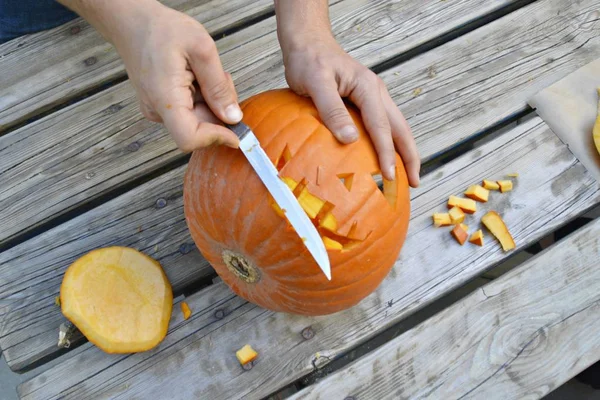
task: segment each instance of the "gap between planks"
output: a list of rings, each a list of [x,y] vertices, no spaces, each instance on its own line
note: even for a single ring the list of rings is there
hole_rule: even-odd
[[[466,298],[347,367],[290,397],[290,400],[308,399],[317,396],[324,398],[394,399],[399,397],[415,399],[428,398],[478,398],[493,399],[541,398],[567,381],[600,359],[600,339],[597,328],[600,323],[600,271],[597,267],[597,257],[600,246],[600,220],[596,220],[495,281],[486,285]]]
[[[148,174],[183,157],[163,127],[146,121],[139,112],[134,92],[127,81],[53,115],[0,138],[0,178],[6,185],[0,196],[0,208],[4,214],[6,228],[0,232],[0,245],[6,249],[41,231],[65,219],[55,219],[67,213],[70,217],[82,211],[86,204],[104,196],[115,196]],[[331,20],[338,39],[359,61],[371,66],[400,52],[404,52],[459,26],[510,4],[509,0],[462,0],[451,6],[445,3],[426,5],[416,0],[399,3],[375,3],[362,0],[346,0],[331,6]],[[224,67],[233,74],[241,99],[271,88],[285,86],[284,71],[275,30],[275,18],[270,19],[218,41]],[[392,94],[397,103],[403,103],[412,98],[413,88],[407,88]],[[393,74],[382,76],[391,89],[403,83],[406,77]],[[429,80],[419,71],[417,76],[408,81],[415,86]],[[445,148],[437,146],[433,149],[421,148],[424,158]],[[419,139],[424,133],[415,128]],[[415,118],[409,115],[409,122],[416,123]],[[451,19],[453,24],[440,24]],[[410,112],[408,105],[402,110]],[[446,142],[446,148],[453,146]]]
[[[226,313],[227,323],[214,328],[192,323],[174,327],[166,342],[150,352],[128,356],[110,357],[88,343],[81,352],[22,385],[19,390],[23,398],[83,398],[120,393],[125,396],[173,396],[175,387],[177,398],[220,398],[263,397],[327,364],[331,360],[345,353],[497,264],[508,256],[489,236],[485,248],[456,245],[448,230],[432,228],[431,213],[443,209],[448,195],[460,193],[470,184],[492,177],[498,179],[510,172],[521,172],[514,191],[507,195],[496,193],[490,203],[481,207],[476,219],[491,207],[502,214],[521,249],[600,202],[599,186],[564,145],[537,117],[424,177],[422,186],[412,197],[413,210],[408,238],[394,269],[376,291],[356,307],[330,316],[310,318],[266,311],[235,297],[225,300],[229,292],[225,284],[216,284],[188,298],[191,309],[206,310],[205,300],[218,292],[221,297],[210,301]],[[243,372],[235,358],[235,351],[246,343],[252,344],[262,357],[251,371]],[[310,340],[303,340],[300,331],[311,325],[316,335]],[[196,318],[207,318],[201,310]],[[214,306],[205,312],[213,316]]]

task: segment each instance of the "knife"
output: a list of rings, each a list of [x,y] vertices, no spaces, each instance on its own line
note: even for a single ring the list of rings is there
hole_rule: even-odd
[[[240,148],[247,159],[280,208],[284,211],[288,220],[297,233],[302,239],[305,245],[327,278],[331,281],[331,268],[329,258],[323,242],[317,230],[290,189],[279,177],[279,173],[261,146],[255,135],[248,126],[241,122],[234,125],[227,125],[238,137],[240,141]]]

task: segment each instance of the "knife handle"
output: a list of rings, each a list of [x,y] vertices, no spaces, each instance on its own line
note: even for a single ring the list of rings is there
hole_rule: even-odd
[[[251,129],[246,125],[241,122],[240,123],[233,125],[226,124],[227,127],[235,133],[238,137],[240,141],[250,132],[251,132]]]

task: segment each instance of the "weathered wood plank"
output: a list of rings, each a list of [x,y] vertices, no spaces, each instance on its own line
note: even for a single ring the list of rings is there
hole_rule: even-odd
[[[600,247],[600,221],[596,221],[553,247],[546,252],[473,293],[468,297],[337,373],[294,395],[290,399],[328,398],[387,399],[410,398],[538,399],[542,397],[600,359],[600,270],[598,266],[598,254]]]
[[[82,19],[78,19],[48,31],[28,35],[0,45],[0,68],[3,72],[0,76],[0,134],[8,128],[57,105],[68,101],[107,82],[125,75],[124,67],[114,47],[105,41],[100,34]],[[273,11],[273,0],[164,0],[164,4],[180,11],[185,12],[204,24],[208,31],[214,35],[234,27],[240,26],[257,17]]]
[[[193,327],[188,330],[173,330],[168,342],[151,354],[109,357],[87,343],[86,350],[28,382],[21,392],[25,398],[83,398],[103,396],[120,389],[124,397],[168,397],[172,387],[178,387],[178,398],[260,398],[297,379],[361,343],[509,256],[490,239],[483,250],[475,246],[458,247],[446,229],[434,229],[431,223],[431,213],[443,209],[449,194],[460,193],[470,184],[487,177],[502,177],[509,171],[519,171],[521,175],[514,191],[508,195],[495,193],[490,203],[482,207],[475,218],[480,217],[487,209],[494,208],[503,215],[521,249],[600,201],[599,185],[574,158],[567,148],[537,117],[478,149],[472,151],[425,177],[422,188],[413,194],[413,212],[407,241],[394,269],[376,292],[352,309],[331,316],[311,318],[272,313],[248,304],[222,302],[220,306],[228,311],[228,323],[210,332],[197,333]],[[260,353],[260,360],[251,371],[243,372],[234,357],[235,351],[245,343],[251,343]],[[311,340],[304,340],[299,332],[310,324],[316,334]],[[201,291],[190,297],[190,302],[204,297]],[[66,378],[64,371],[76,371],[74,379]],[[476,226],[474,218],[469,224]]]
[[[162,126],[145,121],[137,109],[133,92],[127,81],[95,96],[0,138],[0,180],[7,186],[0,194],[0,210],[4,211],[5,227],[0,233],[0,244],[21,232],[29,230],[41,223],[157,168],[181,155]],[[368,65],[373,65],[393,55],[410,49],[469,21],[509,3],[509,0],[460,0],[450,6],[442,2],[426,4],[418,0],[405,1],[398,3],[357,0],[345,0],[331,7],[333,26],[339,40]],[[284,71],[275,31],[275,19],[271,18],[238,33],[218,41],[224,65],[234,76],[242,99],[270,87],[272,81],[281,87],[284,82]],[[402,77],[391,74],[386,79],[391,86],[398,85]],[[419,75],[412,81],[421,84],[424,78]],[[398,101],[405,102],[403,94],[398,94]],[[420,25],[413,22],[420,18]]]

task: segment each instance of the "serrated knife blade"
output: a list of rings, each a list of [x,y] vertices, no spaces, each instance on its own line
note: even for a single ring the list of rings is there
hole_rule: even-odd
[[[290,189],[280,178],[277,170],[260,144],[257,138],[251,129],[242,122],[235,125],[226,125],[240,138],[240,149],[243,153],[280,208],[284,211],[289,222],[298,234],[328,280],[331,280],[331,268],[329,258],[323,242],[317,230]]]

